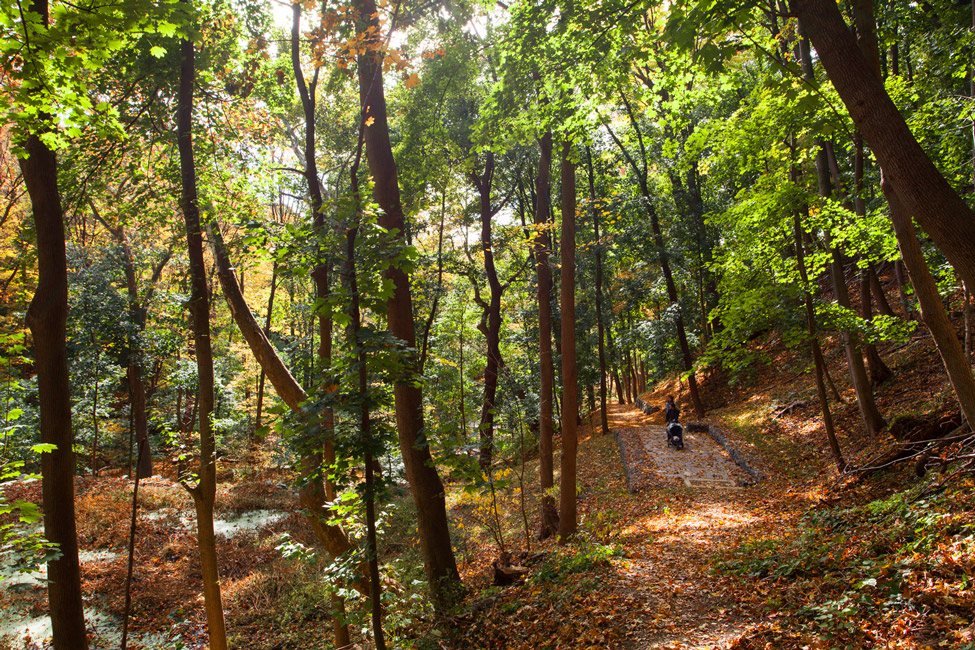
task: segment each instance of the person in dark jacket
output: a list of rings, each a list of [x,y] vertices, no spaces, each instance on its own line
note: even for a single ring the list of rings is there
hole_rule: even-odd
[[[677,422],[679,418],[679,410],[675,404],[673,396],[667,396],[664,407],[665,413],[665,420],[668,424],[672,422]]]

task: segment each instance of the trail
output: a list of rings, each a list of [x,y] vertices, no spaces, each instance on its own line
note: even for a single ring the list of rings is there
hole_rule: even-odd
[[[627,550],[627,560],[613,573],[614,587],[625,606],[625,642],[618,647],[639,650],[662,648],[723,648],[757,624],[758,614],[739,602],[722,578],[710,572],[715,556],[757,534],[771,524],[767,486],[737,487],[743,473],[707,433],[685,433],[685,449],[679,452],[666,445],[662,413],[648,416],[630,405],[613,405],[610,410],[610,426],[622,441],[630,467],[628,474],[637,475],[641,488],[627,499],[627,521],[617,542]],[[604,437],[590,438],[592,452],[610,442]]]

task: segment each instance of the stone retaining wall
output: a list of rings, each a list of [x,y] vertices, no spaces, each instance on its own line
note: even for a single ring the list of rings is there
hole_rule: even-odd
[[[621,458],[625,476],[626,476],[628,489],[631,493],[636,492],[637,488],[635,477],[633,475],[633,469],[636,465],[632,458],[628,457],[627,445],[623,442],[620,429],[614,429],[612,432],[619,448]]]
[[[660,407],[656,406],[652,406],[645,402],[645,401],[638,397],[634,403],[636,407],[646,414],[650,415],[660,410]]]

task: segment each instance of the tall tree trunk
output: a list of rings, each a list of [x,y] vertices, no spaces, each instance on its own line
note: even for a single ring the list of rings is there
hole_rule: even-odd
[[[622,96],[632,126],[637,131],[641,157],[644,162],[639,164],[607,125],[607,131],[628,162],[640,186],[647,215],[650,221],[655,244],[658,250],[658,257],[665,280],[669,300],[676,309],[675,323],[684,369],[688,376],[688,385],[693,407],[698,418],[703,418],[705,412],[699,393],[693,366],[694,362],[688,341],[678,295],[664,241],[657,211],[649,185],[649,171],[646,165],[647,154],[636,118],[625,96]]]
[[[313,225],[318,241],[316,248],[316,264],[312,274],[315,285],[317,303],[321,305],[318,310],[319,340],[318,356],[321,373],[326,376],[331,366],[332,334],[332,321],[330,309],[327,305],[329,296],[329,266],[321,249],[325,237],[324,198],[317,168],[316,134],[316,93],[319,71],[317,65],[310,81],[306,82],[300,59],[300,42],[301,4],[295,3],[292,7],[291,52],[292,69],[302,106],[305,128],[305,136],[303,152],[304,171],[312,213]],[[321,465],[334,463],[334,415],[330,407],[326,407],[320,438],[311,451],[304,451],[299,462],[304,478],[301,496],[320,531],[339,542],[343,542],[335,526],[326,528],[317,512],[327,516],[326,500],[333,503],[336,497],[334,485],[327,479],[322,479]],[[334,592],[332,597],[333,609],[333,638],[337,648],[347,647],[351,641],[347,625],[340,620],[344,607],[344,600]],[[271,312],[269,307],[265,336],[269,336],[269,329]]]
[[[406,473],[416,505],[420,541],[433,602],[438,611],[445,610],[457,596],[461,585],[452,548],[446,513],[444,488],[432,458],[423,425],[423,406],[421,390],[416,382],[414,358],[407,365],[407,374],[396,383],[394,390],[397,427]],[[359,11],[358,33],[366,33],[366,28],[372,28],[366,44],[371,50],[358,56],[358,75],[361,109],[367,124],[364,141],[369,169],[374,181],[373,196],[381,210],[379,222],[382,227],[396,233],[400,243],[404,241],[406,229],[397,180],[396,167],[391,150],[383,83],[382,56],[379,50],[379,20],[374,0],[356,0],[354,5]],[[389,267],[385,276],[392,281],[393,291],[387,302],[389,329],[408,348],[415,348],[415,327],[409,278],[401,268]]]
[[[220,590],[213,519],[216,484],[215,436],[212,429],[211,416],[214,406],[214,375],[210,333],[208,292],[192,142],[192,107],[195,71],[193,43],[184,39],[181,44],[182,59],[180,75],[177,116],[177,131],[182,190],[182,208],[186,229],[191,281],[191,296],[189,307],[191,313],[198,372],[198,390],[200,445],[200,460],[197,485],[188,488],[196,505],[198,543],[210,646],[211,650],[227,650],[227,639]]]
[[[602,258],[599,225],[598,208],[597,210],[594,172],[590,147],[586,146],[590,198],[590,203],[594,236],[595,274],[595,303],[597,326],[599,374],[600,381],[599,394],[601,431],[604,435],[609,433],[607,399],[607,369],[605,356],[603,310],[602,275]]]
[[[298,412],[307,395],[270,343],[246,302],[241,292],[219,228],[210,223],[209,236],[221,286],[231,315],[278,395],[293,411]],[[302,486],[299,492],[299,501],[307,513],[306,517],[317,539],[332,557],[338,557],[354,547],[340,526],[329,524],[328,495],[319,470],[323,459],[320,455],[311,454],[301,460]],[[369,591],[364,576],[354,586],[365,594]]]
[[[907,280],[904,273],[904,266],[902,260],[895,260],[894,264],[895,268],[895,275],[897,283],[899,296],[905,319],[910,320],[915,319],[912,303],[907,293]]]
[[[891,376],[892,372],[880,356],[875,344],[865,342],[863,347],[866,359],[871,384],[876,386],[884,382]],[[859,278],[861,313],[861,318],[868,322],[872,320],[873,316],[872,310],[870,269],[860,269]]]
[[[576,498],[578,392],[578,370],[576,361],[575,306],[575,219],[576,211],[575,166],[572,160],[572,142],[567,140],[563,145],[561,160],[561,197],[562,219],[560,276],[563,404],[562,431],[562,448],[560,484],[559,537],[562,543],[575,534],[577,525]]]
[[[873,293],[877,293],[878,310],[886,315],[893,315],[884,295],[872,263],[868,260],[865,267],[859,270],[859,278],[861,317],[866,321],[872,320],[872,301]],[[854,179],[855,211],[860,220],[866,218],[866,203],[863,197],[864,190],[863,185],[864,162],[862,137],[857,132],[854,136]],[[872,343],[864,343],[864,349],[871,382],[875,386],[881,384],[891,376],[892,372],[879,355],[876,345]],[[832,167],[837,167],[835,156],[831,147],[830,152]],[[838,183],[838,169],[836,173]],[[870,285],[875,285],[875,289]]]
[[[841,334],[852,384],[856,393],[859,410],[868,435],[875,435],[886,427],[886,423],[875,404],[871,384],[867,375],[858,336],[855,332],[843,330]],[[848,310],[852,309],[849,294],[839,250],[833,246],[830,238],[827,233],[826,244],[831,256],[829,268],[835,299],[839,306]],[[816,166],[820,196],[828,200],[832,193],[830,180],[829,157],[826,143],[820,141],[816,159]],[[811,83],[815,83],[809,42],[805,35],[804,24],[800,21],[799,28],[800,37],[797,43],[801,59],[804,76]]]
[[[128,343],[127,379],[129,384],[130,402],[132,426],[138,446],[138,473],[142,479],[152,475],[151,453],[149,448],[147,414],[147,394],[142,365],[142,336],[145,330],[148,306],[163,272],[172,255],[172,247],[168,248],[153,268],[144,300],[140,299],[134,259],[129,239],[124,224],[112,225],[102,216],[93,201],[89,201],[94,217],[109,231],[122,250],[122,261],[126,284],[130,320],[136,327],[135,335],[131,336]]]
[[[910,186],[899,184],[898,178],[902,171],[895,166],[897,161],[885,160],[878,150],[874,149],[881,167],[881,187],[890,208],[890,215],[904,262],[911,276],[921,309],[921,317],[930,330],[935,341],[965,418],[971,423],[975,413],[975,379],[947,314],[920,248],[911,218],[911,211],[929,232],[951,261],[951,257],[931,231],[921,214],[910,202],[911,191]],[[856,24],[859,49],[865,57],[858,62],[866,67],[873,84],[882,84],[879,69],[876,63],[877,54],[876,27],[872,4],[857,0]],[[972,225],[971,210],[954,214],[954,220],[967,220],[968,227]],[[952,261],[965,286],[969,286],[970,280],[956,262]],[[949,186],[926,157],[924,159],[945,186]],[[903,128],[917,149],[923,153],[904,123]],[[885,145],[884,141],[870,142],[872,148]],[[842,25],[842,18],[837,15],[831,17],[831,24],[838,18]],[[966,210],[967,206],[953,193]],[[971,239],[963,244],[975,245]],[[946,196],[943,192],[939,197],[944,201]],[[914,163],[923,166],[921,159]],[[970,265],[968,271],[975,271]]]
[[[878,310],[882,315],[896,317],[896,314],[889,302],[883,288],[875,266],[871,262],[867,268],[870,287],[878,306]]]
[[[64,215],[58,188],[56,155],[43,143],[38,132],[29,135],[23,144],[26,156],[18,161],[31,202],[36,235],[38,275],[37,287],[25,318],[33,339],[40,419],[40,441],[55,448],[41,455],[43,503],[49,505],[44,510],[44,537],[58,546],[61,556],[48,562],[48,595],[54,650],[84,650],[88,648],[80,584],[80,571],[75,520],[74,482],[75,467],[66,340],[66,322],[68,311],[68,297]],[[40,15],[43,29],[48,28],[48,4],[46,0],[33,0],[29,9]]]
[[[373,462],[374,458],[368,395],[369,387],[367,357],[361,333],[362,322],[355,259],[355,247],[361,212],[361,198],[359,194],[358,170],[361,157],[362,131],[366,126],[360,123],[360,141],[355,160],[350,172],[355,208],[353,217],[355,221],[347,231],[346,246],[346,281],[350,298],[349,311],[349,343],[355,354],[358,367],[359,430],[364,462],[364,494],[366,521],[366,546],[365,550],[369,573],[371,616],[374,643],[377,650],[386,649],[382,624],[381,584],[379,570],[375,507],[376,485]]]
[[[98,404],[98,399],[99,379],[98,370],[101,354],[96,357],[95,363],[93,389],[92,414],[93,436],[90,454],[90,469],[93,476],[97,477],[97,455],[99,431]],[[97,346],[96,338],[93,330],[92,335],[92,341],[93,347]]]
[[[917,142],[904,119],[887,94],[881,80],[864,57],[833,0],[792,0],[792,8],[803,23],[835,88],[847,107],[854,122],[863,135],[908,213],[914,216],[943,252],[963,281],[975,287],[975,216],[961,197],[954,191]]]
[[[824,377],[826,365],[818,339],[812,295],[808,288],[810,284],[805,266],[805,256],[803,251],[802,230],[798,211],[794,215],[794,242],[800,276],[804,289],[804,299],[808,334],[812,353],[814,361],[817,393],[823,416],[824,426],[831,451],[839,472],[845,471],[846,465],[835,432],[834,424],[830,410]]]
[[[900,203],[900,197],[886,181],[881,183],[891,209],[891,216],[903,260],[915,288],[920,307],[921,317],[933,336],[964,416],[969,423],[975,423],[975,379],[963,351],[955,329],[946,312],[935,282],[925,260],[910,216]]]
[[[270,329],[273,313],[274,297],[276,289],[278,266],[276,260],[272,267],[271,283],[263,332],[266,339],[270,336]],[[254,434],[255,440],[262,425],[263,411],[263,403],[266,374],[264,367],[261,367],[258,384],[255,429]]]
[[[421,338],[422,342],[418,364],[418,373],[422,374],[424,369],[429,347],[429,337],[438,312],[439,303],[443,288],[444,259],[443,252],[447,188],[446,184],[441,194],[440,218],[438,232],[437,263],[437,285],[429,315],[424,324]]]
[[[502,324],[501,305],[503,289],[498,277],[494,259],[492,237],[492,219],[496,212],[491,205],[491,193],[495,162],[493,152],[486,152],[483,174],[479,176],[471,171],[470,177],[479,195],[481,230],[480,237],[485,269],[490,292],[490,296],[484,316],[481,322],[487,346],[486,363],[484,374],[484,389],[479,429],[480,449],[479,460],[482,470],[489,471],[493,456],[494,430],[495,415],[497,406],[497,391],[499,374],[504,365],[500,350],[500,333]]]
[[[607,344],[607,348],[610,358],[610,366],[614,385],[618,403],[621,405],[625,403],[625,397],[619,369],[619,354],[614,345],[612,325],[610,322],[605,328]]]
[[[550,175],[552,147],[552,135],[548,131],[539,140],[540,156],[536,179],[535,234],[535,255],[537,279],[537,299],[539,318],[540,406],[540,426],[539,435],[540,457],[540,485],[542,493],[540,538],[544,539],[557,532],[559,515],[554,498],[550,493],[554,483],[553,439],[554,431],[553,407],[554,367],[552,352],[552,324],[551,301],[552,279],[548,258],[551,247],[551,235],[549,230],[550,186]]]
[[[684,364],[684,369],[687,374],[689,391],[695,413],[698,418],[704,418],[704,407],[699,394],[695,373],[693,371],[693,359],[688,341],[678,295],[668,259],[656,210],[652,202],[647,184],[643,182],[641,186],[644,191],[644,195],[655,241],[659,251],[659,257],[666,284],[669,299],[672,305],[677,306],[677,315],[675,321],[678,336],[678,340]]]

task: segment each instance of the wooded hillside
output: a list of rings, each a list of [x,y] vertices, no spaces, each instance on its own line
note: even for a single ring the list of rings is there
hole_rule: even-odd
[[[849,0],[514,2],[122,0],[112,3],[31,0],[0,7],[0,610],[0,647],[421,648],[975,648],[972,585],[975,385],[971,288],[975,282],[975,2]]]

